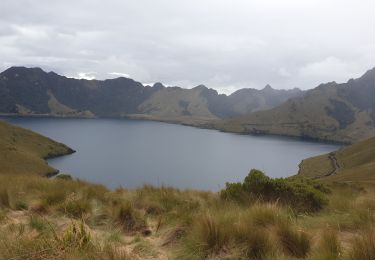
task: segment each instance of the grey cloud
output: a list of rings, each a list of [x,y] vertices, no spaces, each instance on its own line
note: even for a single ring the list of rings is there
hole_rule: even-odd
[[[230,92],[243,87],[261,88],[268,83],[277,88],[311,88],[324,81],[345,81],[352,77],[360,76],[363,72],[375,66],[375,16],[371,15],[375,7],[374,1],[338,0],[325,1],[321,0],[253,0],[199,0],[185,1],[163,0],[123,0],[72,0],[60,1],[38,0],[2,0],[0,4],[0,70],[12,65],[39,66],[68,76],[93,75],[100,79],[117,76],[112,72],[126,74],[141,82],[162,82],[166,84],[187,87],[203,84],[217,89],[221,92]]]

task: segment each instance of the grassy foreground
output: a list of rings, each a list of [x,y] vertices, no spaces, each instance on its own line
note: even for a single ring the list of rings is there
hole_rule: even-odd
[[[50,175],[56,174],[57,170],[50,167],[44,159],[69,154],[73,152],[73,150],[63,144],[54,141],[31,131],[0,121],[0,174],[27,174]]]
[[[375,186],[368,184],[361,186],[350,184],[331,184],[324,187],[318,183],[303,180],[271,179],[258,171],[252,171],[243,183],[228,184],[226,189],[218,193],[188,190],[184,191],[165,187],[158,188],[147,186],[133,190],[119,189],[111,191],[101,186],[70,179],[66,176],[50,179],[32,175],[0,175],[0,259],[328,259],[375,259],[375,214]],[[313,207],[302,207],[296,202],[301,201],[312,202]],[[255,191],[251,189],[254,183],[260,183],[260,188]],[[240,200],[236,195],[241,194]]]

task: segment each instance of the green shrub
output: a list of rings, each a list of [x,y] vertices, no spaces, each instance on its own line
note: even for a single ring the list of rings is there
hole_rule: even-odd
[[[223,199],[227,199],[234,200],[240,202],[245,202],[246,198],[248,194],[244,191],[242,183],[228,183],[227,181],[226,186],[226,188],[225,189],[221,191],[221,196]]]
[[[65,180],[73,180],[72,176],[68,174],[59,174],[54,178],[58,179]]]
[[[245,198],[255,198],[262,201],[269,202],[279,202],[288,205],[297,210],[307,212],[319,210],[328,203],[325,193],[330,191],[322,185],[310,180],[302,178],[283,178],[273,179],[267,176],[261,171],[252,169],[244,181],[243,183],[227,183],[225,189],[221,191],[221,197],[224,199],[230,199],[238,201],[242,201]]]

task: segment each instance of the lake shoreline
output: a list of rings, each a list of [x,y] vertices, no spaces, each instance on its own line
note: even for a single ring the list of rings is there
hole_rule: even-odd
[[[342,145],[344,146],[352,144],[353,142],[346,141],[342,141],[305,136],[293,135],[270,133],[260,133],[240,131],[233,131],[225,129],[219,127],[215,127],[215,122],[220,122],[220,120],[208,120],[205,122],[193,119],[190,123],[182,120],[174,119],[168,119],[156,118],[151,116],[134,114],[127,115],[121,116],[105,116],[107,117],[92,116],[94,117],[80,116],[59,115],[41,114],[24,115],[20,114],[8,114],[0,113],[0,117],[9,118],[43,118],[66,119],[82,119],[86,120],[95,119],[116,119],[120,120],[123,119],[127,120],[146,121],[151,121],[164,123],[169,124],[187,126],[196,128],[201,129],[214,130],[225,133],[229,133],[241,135],[258,136],[271,136],[289,138],[303,141],[323,143],[324,144]]]
[[[324,143],[292,137],[276,136],[257,136],[228,133],[222,131],[191,126],[146,120],[123,118],[96,118],[92,120],[82,120],[74,118],[31,117],[12,117],[2,118],[13,124],[32,130],[73,148],[77,153],[48,160],[48,164],[61,172],[70,174],[77,178],[104,185],[112,189],[120,186],[128,188],[140,187],[146,184],[157,186],[164,185],[183,189],[212,190],[216,191],[224,188],[223,183],[241,181],[252,168],[259,169],[276,178],[293,176],[298,172],[298,165],[303,159],[340,149],[338,145]]]

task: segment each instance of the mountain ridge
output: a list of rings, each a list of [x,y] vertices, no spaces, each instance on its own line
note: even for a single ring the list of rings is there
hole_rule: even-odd
[[[190,89],[186,89],[179,87],[166,87],[161,83],[156,83],[152,86],[148,86],[129,78],[122,77],[113,79],[99,80],[90,80],[69,78],[52,72],[46,72],[39,68],[12,67],[0,73],[0,113],[7,114],[89,117],[111,117],[140,116],[162,120],[167,120],[182,118],[181,122],[198,120],[210,121],[232,116],[246,114],[258,110],[267,109],[275,106],[294,96],[302,95],[303,91],[295,89],[291,91],[269,89],[263,90],[247,89],[241,99],[234,98],[237,94],[228,95],[219,94],[216,90],[210,89],[203,85]]]
[[[301,97],[292,98],[280,105],[269,110],[257,112],[219,122],[215,127],[225,131],[243,133],[283,135],[316,139],[328,141],[334,141],[346,143],[351,143],[369,138],[375,135],[375,104],[373,101],[375,97],[375,68],[368,71],[360,78],[339,84],[335,82],[321,84],[317,87],[308,91]]]

